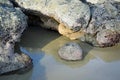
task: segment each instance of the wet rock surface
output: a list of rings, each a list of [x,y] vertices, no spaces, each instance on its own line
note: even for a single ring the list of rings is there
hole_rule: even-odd
[[[74,60],[72,61],[77,60],[81,60],[83,57],[83,53],[81,48],[78,44],[73,42],[68,42],[70,43],[67,43],[60,48],[58,52],[59,55],[62,59],[67,60]]]
[[[26,66],[31,63],[31,59],[26,55],[21,53],[14,52],[14,48],[15,42],[19,41],[19,39],[22,33],[26,27],[27,25],[27,16],[25,16],[21,10],[19,9],[21,8],[14,8],[12,4],[9,0],[0,0],[0,74],[1,74],[12,71],[17,70]]]

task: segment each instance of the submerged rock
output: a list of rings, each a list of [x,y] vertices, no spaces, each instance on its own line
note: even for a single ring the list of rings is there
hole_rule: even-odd
[[[19,8],[14,8],[12,4],[8,1],[10,0],[0,0],[0,74],[1,74],[12,71],[20,69],[25,67],[29,64],[31,63],[31,59],[26,55],[21,53],[18,53],[14,52],[14,48],[15,42],[19,41],[19,39],[22,33],[26,27],[27,25],[27,18]]]
[[[59,49],[58,53],[61,58],[67,60],[81,60],[83,56],[83,53],[81,47],[76,43],[75,43],[72,42],[68,43],[64,45]]]

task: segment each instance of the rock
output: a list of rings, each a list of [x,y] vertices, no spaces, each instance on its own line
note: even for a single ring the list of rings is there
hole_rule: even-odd
[[[120,33],[114,31],[108,30],[107,29],[105,30],[100,31],[97,35],[97,39],[96,39],[98,43],[101,47],[112,46],[119,42],[120,40]]]
[[[94,34],[95,34],[100,31],[105,29],[109,29],[113,31],[119,31],[120,29],[119,25],[120,19],[120,15],[119,11],[120,11],[118,7],[113,2],[113,4],[109,2],[105,2],[104,4],[99,4],[94,6],[93,9],[92,19],[91,20],[88,28],[87,29],[87,33]]]
[[[119,7],[120,3],[119,3],[108,1],[100,4],[95,4],[97,5],[92,6],[92,17],[88,27],[86,31],[87,34],[89,34],[93,35],[94,38],[96,38],[96,40],[94,40],[96,44],[92,44],[95,46],[97,45],[101,47],[105,47],[112,46],[120,42],[120,35],[119,37],[120,33],[120,5]],[[91,39],[87,39],[88,41],[92,43],[90,40]],[[106,38],[104,37],[109,35],[111,37],[106,37]],[[108,40],[111,39],[113,40]],[[116,38],[117,36],[118,38]],[[117,39],[117,41],[115,40]]]
[[[81,60],[83,56],[83,53],[81,48],[77,43],[71,42],[69,43],[67,43],[60,48],[58,52],[59,56],[63,59],[68,60]]]
[[[64,26],[69,29],[73,30],[74,32],[78,31],[82,28],[86,28],[88,24],[90,17],[90,11],[89,6],[83,3],[79,0],[15,0],[16,4],[17,2],[19,6],[27,10],[31,10],[29,11],[36,15],[41,17],[41,14],[43,14],[42,16],[44,15],[53,18],[59,22],[61,24],[62,22]]]
[[[3,54],[0,54],[0,74],[3,74],[9,72],[18,70],[22,69],[27,68],[27,67],[32,65],[30,57],[29,57],[26,55],[22,53],[22,54],[15,53],[15,54],[11,56]]]
[[[101,43],[102,42],[97,39],[100,39],[99,35],[100,36],[104,36],[112,33],[116,33],[113,35],[118,36],[120,33],[120,1],[118,0],[85,0],[87,1],[81,0],[42,0],[11,0],[12,2],[17,3],[20,8],[26,13],[32,14],[38,16],[39,18],[43,23],[44,27],[51,28],[58,31],[61,34],[71,39],[71,40],[76,39],[82,38],[82,41],[85,41],[93,45],[94,46],[105,47],[112,46],[120,42],[120,39],[119,37],[117,41],[114,39],[113,40],[107,42],[105,41]],[[110,33],[101,33],[105,31],[107,31]],[[111,36],[111,38],[115,38],[116,37]],[[101,39],[103,38],[103,41],[105,37],[101,37]],[[111,45],[107,45],[110,43],[111,43]],[[85,2],[89,2],[90,3],[85,3]],[[39,21],[37,21],[38,23],[39,25]],[[31,21],[34,22],[34,21],[35,20]],[[82,1],[84,2],[81,2]],[[40,24],[41,26],[41,23]],[[112,32],[109,32],[110,31]]]
[[[93,4],[102,3],[104,3],[106,1],[113,1],[120,2],[120,0],[87,0],[85,1]]]
[[[1,74],[12,71],[17,70],[23,68],[27,66],[31,63],[31,59],[26,55],[21,53],[18,53],[14,52],[14,48],[15,42],[19,41],[19,39],[22,33],[26,27],[27,25],[27,18],[19,8],[14,8],[12,4],[12,3],[9,2],[9,0],[0,0],[0,74]]]
[[[8,0],[0,0],[0,5],[2,6],[13,7],[13,3],[12,5],[11,2]]]

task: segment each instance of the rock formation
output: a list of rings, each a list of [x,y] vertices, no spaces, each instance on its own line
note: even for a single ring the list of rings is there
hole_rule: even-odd
[[[113,1],[120,2],[120,0],[84,0],[87,2],[94,4],[100,3],[104,3],[106,1]]]
[[[86,33],[87,31],[87,34],[93,35],[94,39],[95,37],[96,44],[92,44],[96,46],[97,45],[101,47],[105,47],[112,46],[120,42],[120,6],[119,6],[120,4],[116,2],[110,1],[105,1],[104,3],[98,4],[91,6],[92,14],[91,20],[88,27]],[[91,42],[89,38],[90,43],[94,42],[92,40]]]
[[[14,8],[12,4],[13,3],[11,3],[7,0],[0,0],[0,74],[7,72],[8,72],[20,69],[26,67],[30,64],[31,64],[31,60],[27,55],[20,53],[14,52],[14,48],[15,42],[19,41],[19,39],[21,35],[22,31],[23,32],[27,25],[27,18],[19,8]]]
[[[120,42],[120,1],[118,0],[0,0],[0,74],[20,69],[25,67],[31,64],[31,59],[26,55],[22,53],[18,53],[14,51],[15,42],[19,41],[19,39],[22,33],[26,27],[27,25],[27,15],[29,18],[28,22],[30,26],[31,24],[29,23],[37,24],[35,25],[40,25],[46,28],[56,30],[61,34],[73,40],[74,39],[78,39],[82,41],[88,42],[94,46],[105,47],[113,46],[118,43]],[[76,57],[80,57],[76,59],[82,59],[81,58],[82,52],[80,52],[79,56]],[[68,60],[75,60],[75,59],[71,58],[68,58]],[[70,48],[74,50],[74,47]],[[61,50],[59,54],[60,56],[61,54]],[[81,50],[80,47],[79,50]]]
[[[18,0],[11,0],[24,10],[25,12],[33,14],[39,17],[44,24],[48,23],[51,25],[47,25],[48,29],[50,27],[54,28],[54,26],[56,31],[57,29],[59,33],[73,40],[74,39],[79,39],[83,41],[85,41],[93,45],[93,46],[106,47],[112,46],[120,42],[120,3],[116,0],[95,0],[96,2],[88,0],[85,0],[92,3],[94,3],[95,4],[90,4],[84,3],[79,0],[40,0],[24,0],[26,1]],[[101,33],[104,32],[107,31],[107,33]],[[50,20],[51,18],[52,20],[52,21]],[[55,22],[55,26],[54,24]],[[109,34],[109,38],[108,36]],[[108,37],[105,37],[106,36]]]

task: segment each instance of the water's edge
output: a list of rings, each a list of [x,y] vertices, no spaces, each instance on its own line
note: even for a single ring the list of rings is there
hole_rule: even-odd
[[[119,70],[120,62],[120,45],[117,45],[113,47],[105,48],[96,48],[91,46],[87,44],[76,40],[75,42],[79,43],[82,48],[84,52],[84,59],[81,61],[74,61],[76,62],[67,61],[60,59],[60,58],[57,53],[58,49],[63,45],[68,42],[70,42],[71,41],[67,38],[59,35],[57,32],[43,29],[38,27],[30,27],[29,29],[25,31],[22,37],[20,44],[20,50],[24,53],[29,55],[33,60],[33,69],[23,74],[14,74],[4,75],[0,76],[0,80],[119,80],[120,78],[120,68]]]

